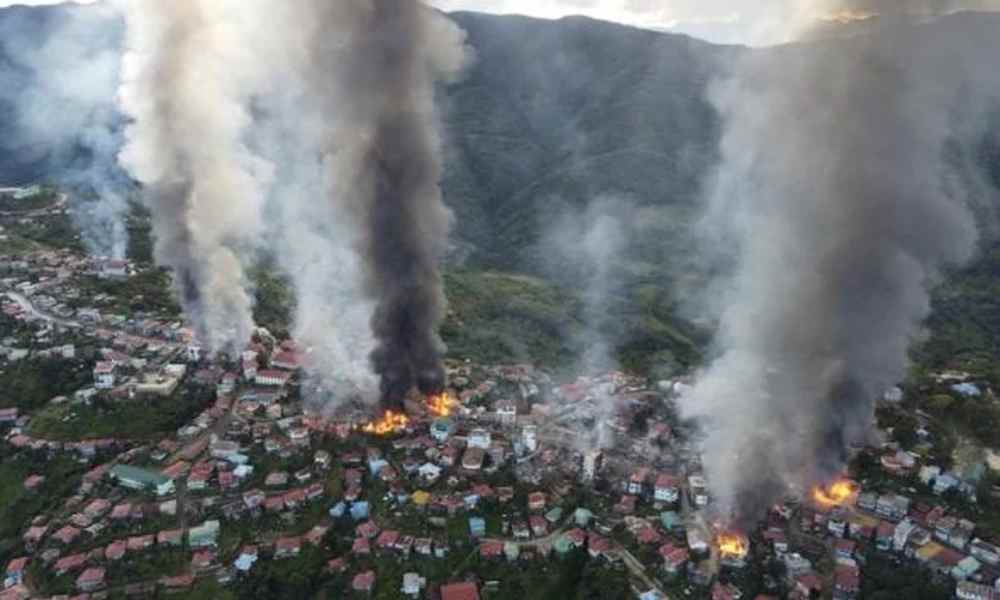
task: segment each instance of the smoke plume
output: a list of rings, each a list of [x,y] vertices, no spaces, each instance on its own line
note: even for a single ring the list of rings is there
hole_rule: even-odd
[[[120,18],[111,7],[100,5],[92,7],[61,7],[37,10],[13,9],[3,19],[0,34],[4,67],[0,71],[0,103],[4,108],[7,125],[1,144],[17,163],[3,168],[5,183],[23,183],[40,179],[59,184],[71,193],[72,214],[80,228],[83,240],[91,254],[116,258],[125,257],[128,239],[126,224],[130,181],[114,160],[121,141],[121,120],[116,108],[114,92],[118,85],[119,73],[118,48],[122,31]]]
[[[239,3],[226,0],[190,0],[182,2],[162,2],[158,0],[124,0],[120,3],[128,24],[120,102],[131,122],[126,131],[127,142],[118,159],[144,187],[143,195],[152,215],[156,260],[173,270],[176,288],[201,341],[214,351],[237,351],[248,341],[253,328],[251,299],[243,269],[260,226],[261,205],[271,180],[271,166],[250,150],[243,141],[252,120],[248,110],[250,97],[266,88],[266,79],[260,69]]]
[[[370,353],[371,367],[379,379],[384,407],[398,409],[414,382],[427,394],[443,388],[442,344],[436,333],[446,308],[438,262],[446,247],[451,215],[442,201],[439,183],[443,166],[434,106],[435,84],[458,75],[467,59],[463,32],[439,14],[411,0],[352,0],[348,2],[313,2],[297,14],[305,26],[308,50],[303,65],[304,88],[318,99],[317,110],[324,120],[314,143],[325,169],[323,187],[331,205],[307,208],[311,214],[321,216],[319,236],[338,236],[336,242],[316,245],[317,250],[335,252],[332,256],[316,257],[320,272],[343,275],[343,282],[330,282],[331,289],[342,292],[331,309],[324,309],[321,301],[299,305],[298,323],[321,324],[346,315],[337,306],[360,293],[371,301],[370,326],[374,346]],[[345,247],[350,247],[358,261],[338,264]],[[319,360],[342,345],[318,345]]]
[[[625,285],[622,262],[628,245],[629,233],[638,230],[639,217],[633,204],[622,198],[609,196],[596,199],[582,211],[576,207],[566,207],[543,238],[541,255],[547,258],[552,277],[566,286],[581,288],[583,328],[576,334],[575,345],[582,350],[575,370],[587,376],[596,376],[618,368],[615,347],[619,340],[615,333],[621,331],[621,323],[610,325],[608,317],[616,303],[624,301],[620,295]],[[580,432],[578,440],[581,450],[608,448],[612,443],[607,422],[614,416],[615,408],[612,386],[609,382],[593,389],[594,429]]]
[[[724,120],[721,162],[709,186],[705,228],[715,246],[735,244],[738,265],[730,279],[716,342],[720,353],[699,379],[682,409],[707,424],[704,465],[721,513],[749,522],[785,493],[800,493],[841,473],[852,446],[867,441],[873,423],[874,399],[905,375],[907,349],[929,312],[928,287],[943,266],[963,263],[973,253],[977,231],[967,206],[969,186],[944,151],[947,141],[981,129],[981,100],[997,91],[991,53],[982,50],[991,33],[976,28],[924,27],[902,21],[949,9],[949,2],[834,2],[800,2],[793,16],[835,13],[841,9],[888,17],[875,35],[774,48],[745,54],[733,67],[731,75],[714,83],[710,98]],[[799,29],[792,37],[806,38],[811,32]]]

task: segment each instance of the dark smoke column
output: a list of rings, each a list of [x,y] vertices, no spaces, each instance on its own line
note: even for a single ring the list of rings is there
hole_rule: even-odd
[[[442,172],[441,144],[437,130],[434,103],[435,82],[454,76],[466,61],[463,35],[441,16],[414,0],[352,0],[355,11],[346,21],[354,28],[347,33],[350,54],[337,82],[338,94],[346,97],[349,113],[362,124],[349,139],[337,139],[337,145],[357,145],[349,151],[357,160],[357,187],[338,201],[348,201],[360,232],[355,246],[363,259],[365,291],[376,303],[371,325],[377,345],[370,358],[381,383],[381,397],[385,409],[400,409],[405,395],[415,382],[423,393],[439,392],[446,382],[442,362],[443,345],[437,333],[446,311],[446,301],[438,263],[446,249],[451,215],[443,203],[439,183]]]

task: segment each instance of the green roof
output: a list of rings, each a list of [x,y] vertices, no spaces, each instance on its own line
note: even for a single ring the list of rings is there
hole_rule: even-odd
[[[158,472],[146,469],[125,465],[115,465],[111,471],[111,475],[117,479],[127,479],[145,485],[155,487],[169,483],[170,479]]]

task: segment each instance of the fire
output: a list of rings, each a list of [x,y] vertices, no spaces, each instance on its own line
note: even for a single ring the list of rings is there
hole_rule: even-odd
[[[855,498],[858,491],[857,485],[853,482],[845,479],[837,481],[824,487],[820,486],[815,487],[812,492],[812,497],[815,502],[821,506],[830,508],[845,505],[849,503]]]
[[[409,418],[404,414],[388,410],[380,420],[368,423],[362,426],[362,431],[381,436],[385,436],[403,431],[409,425]]]
[[[741,534],[732,532],[723,532],[718,535],[717,540],[719,551],[723,559],[743,559],[749,553],[749,542],[747,538]]]
[[[447,392],[441,392],[443,393],[427,396],[427,404],[428,410],[434,415],[438,417],[446,417],[451,416],[458,405],[457,400]]]

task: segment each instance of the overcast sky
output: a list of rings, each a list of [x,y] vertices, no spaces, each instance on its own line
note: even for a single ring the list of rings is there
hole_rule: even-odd
[[[780,41],[794,29],[789,24],[833,16],[842,17],[863,7],[880,6],[905,7],[929,5],[951,9],[1000,10],[1000,0],[424,0],[445,11],[466,10],[508,14],[521,14],[543,18],[556,18],[576,14],[642,27],[687,33],[714,41],[757,44],[764,44]],[[41,5],[58,3],[64,0],[0,0],[0,7],[15,4]],[[75,0],[82,3],[90,3],[96,0]]]

